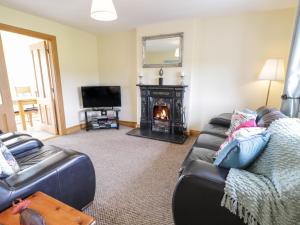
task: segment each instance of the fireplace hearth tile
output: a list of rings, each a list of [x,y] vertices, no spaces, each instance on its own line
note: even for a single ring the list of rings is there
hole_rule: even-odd
[[[137,128],[128,132],[127,135],[133,136],[147,138],[162,141],[169,142],[177,144],[184,144],[187,138],[187,135],[183,134],[181,135],[173,134],[158,132],[151,131],[150,129],[143,129]]]

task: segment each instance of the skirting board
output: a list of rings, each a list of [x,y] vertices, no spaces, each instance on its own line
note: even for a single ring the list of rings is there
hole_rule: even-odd
[[[78,124],[80,125],[76,125],[65,129],[65,135],[74,133],[79,131],[83,129],[85,129],[85,124]]]
[[[199,136],[201,132],[202,131],[194,130],[189,130],[188,135],[191,136]]]
[[[137,123],[136,122],[128,121],[123,121],[121,120],[119,121],[120,125],[121,125],[133,128],[136,128],[137,127]]]
[[[85,129],[85,124],[81,124],[73,126],[65,129],[65,135],[74,133],[79,131],[83,129]],[[139,127],[137,123],[136,122],[128,121],[123,121],[121,120],[119,121],[120,125],[129,127],[133,128],[137,128]],[[197,130],[189,130],[189,131],[185,133],[190,136],[199,136],[201,132]]]

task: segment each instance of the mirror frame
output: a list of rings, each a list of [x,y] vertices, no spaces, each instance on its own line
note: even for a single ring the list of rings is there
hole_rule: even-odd
[[[183,51],[184,32],[180,32],[179,33],[167,34],[151,36],[148,36],[142,37],[143,48],[142,51],[142,56],[143,68],[154,68],[173,67],[182,67]],[[148,64],[147,65],[145,56],[146,54],[146,41],[150,40],[154,40],[170,38],[174,38],[175,37],[179,37],[180,41],[180,47],[179,45],[180,50],[179,63],[163,64]]]

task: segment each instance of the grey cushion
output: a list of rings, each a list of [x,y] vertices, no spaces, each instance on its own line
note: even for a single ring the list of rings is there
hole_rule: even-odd
[[[201,160],[206,162],[213,163],[213,159],[215,155],[216,152],[213,150],[203,148],[193,147],[182,164],[181,168],[180,173],[192,162],[196,160]]]
[[[278,119],[282,118],[286,118],[286,116],[278,110],[274,110],[270,111],[262,116],[258,121],[257,119],[257,125],[261,127],[269,127],[271,123]]]
[[[203,134],[210,134],[218,136],[225,138],[227,137],[226,133],[225,132],[229,129],[226,127],[213,124],[207,124],[203,129],[201,132]]]
[[[196,141],[194,145],[196,147],[210,149],[215,151],[219,150],[220,145],[225,141],[225,138],[209,134],[201,134]]]
[[[229,127],[231,122],[232,113],[223,113],[211,119],[209,123],[212,124],[219,125],[227,127]]]
[[[259,107],[256,111],[257,115],[256,122],[257,122],[265,115],[273,111],[279,111],[275,108],[270,108],[266,106],[261,106],[263,107]]]

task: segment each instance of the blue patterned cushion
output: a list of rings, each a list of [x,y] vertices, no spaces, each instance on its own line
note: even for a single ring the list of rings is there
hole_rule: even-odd
[[[233,140],[228,144],[225,147],[218,155],[215,160],[214,165],[225,168],[233,168],[244,169],[251,165],[255,160],[262,152],[265,148],[270,138],[270,134],[266,131],[259,134],[244,138],[237,138]]]
[[[13,174],[19,171],[20,169],[20,168],[17,162],[13,156],[9,151],[5,145],[0,141],[0,178],[4,178]]]

